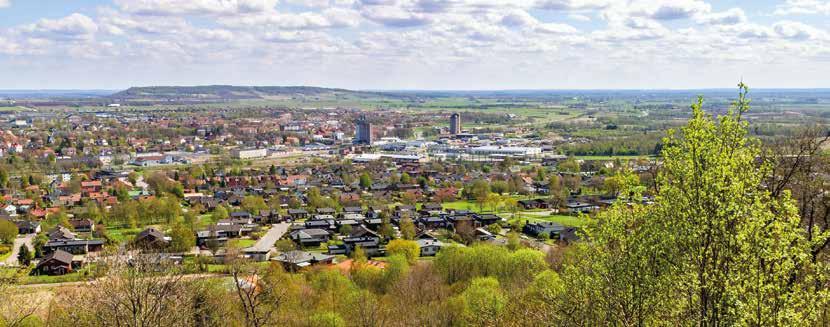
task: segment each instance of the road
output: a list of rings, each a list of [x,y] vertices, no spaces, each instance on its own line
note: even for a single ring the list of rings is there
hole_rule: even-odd
[[[287,231],[290,225],[291,224],[285,223],[281,223],[277,224],[273,224],[266,234],[264,235],[251,247],[248,249],[258,252],[266,252],[272,249],[274,245]]]
[[[35,234],[25,234],[27,235],[18,236],[15,240],[12,248],[12,252],[11,256],[7,258],[3,264],[6,266],[18,266],[18,255],[20,247],[25,244],[29,248],[30,252],[34,250],[33,241]]]

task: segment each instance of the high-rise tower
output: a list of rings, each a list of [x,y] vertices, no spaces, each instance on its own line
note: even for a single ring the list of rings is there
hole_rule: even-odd
[[[450,134],[455,135],[460,134],[462,130],[461,129],[461,117],[459,113],[453,113],[450,117]]]
[[[372,145],[372,125],[368,121],[364,115],[360,115],[362,116],[357,120],[356,125],[356,134],[355,138],[354,143]]]

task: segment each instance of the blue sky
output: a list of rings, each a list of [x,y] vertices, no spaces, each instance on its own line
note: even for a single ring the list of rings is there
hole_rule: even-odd
[[[689,0],[75,0],[0,0],[0,89],[117,89],[141,85],[237,84],[242,85],[308,85],[365,89],[509,89],[666,88],[670,89],[732,87],[741,78],[754,87],[830,87],[825,76],[830,76],[830,0],[724,1]]]

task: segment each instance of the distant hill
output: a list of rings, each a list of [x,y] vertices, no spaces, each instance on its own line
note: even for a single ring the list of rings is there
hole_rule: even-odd
[[[258,99],[304,97],[367,97],[390,96],[376,92],[355,91],[343,89],[302,86],[242,86],[220,85],[209,85],[207,86],[166,86],[132,87],[126,90],[112,94],[108,97],[115,99],[140,100],[183,99],[215,100],[228,99]]]

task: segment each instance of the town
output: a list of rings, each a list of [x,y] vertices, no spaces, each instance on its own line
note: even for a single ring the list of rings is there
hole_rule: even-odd
[[[167,103],[172,95],[141,87],[93,99],[40,98],[7,100],[0,118],[0,274],[5,294],[27,300],[6,303],[6,321],[29,321],[48,317],[52,310],[69,310],[55,301],[81,289],[87,297],[77,298],[98,315],[117,314],[106,306],[135,300],[131,289],[165,285],[153,300],[165,305],[192,305],[199,297],[235,298],[228,315],[247,314],[245,325],[255,326],[259,320],[297,325],[325,325],[328,319],[354,319],[343,312],[323,311],[307,316],[314,307],[291,302],[303,298],[292,287],[312,287],[317,297],[327,294],[321,280],[336,279],[358,292],[348,308],[370,300],[378,311],[386,305],[376,301],[411,301],[421,296],[435,296],[438,304],[455,299],[444,287],[471,285],[457,296],[467,297],[482,288],[502,292],[487,282],[535,286],[533,291],[512,294],[546,301],[530,317],[547,317],[552,304],[568,306],[558,293],[556,301],[536,292],[560,292],[561,278],[577,278],[585,273],[567,272],[585,255],[594,255],[616,214],[659,209],[666,200],[666,167],[672,167],[674,141],[659,138],[665,125],[683,127],[683,109],[674,93],[662,94],[650,101],[664,104],[637,105],[638,94],[619,100],[631,102],[622,110],[604,94],[572,92],[529,97],[480,93],[463,100],[458,95],[373,94],[332,107],[328,96],[342,97],[344,90],[290,89],[291,101],[203,100],[218,87],[197,87],[175,94],[180,103]],[[770,158],[777,170],[798,169],[821,149],[820,129],[802,130],[772,125],[776,118],[765,114],[776,106],[772,93],[745,117],[753,120],[752,135],[766,143],[770,150],[790,152],[785,139],[798,132],[802,154]],[[426,314],[414,309],[400,317],[402,324],[435,319],[487,322],[508,318],[496,316]],[[161,312],[145,313],[163,325],[192,319]],[[219,320],[218,308],[201,303],[191,314]],[[824,120],[816,112],[801,110],[799,120]],[[802,199],[822,191],[810,188],[795,194]],[[451,99],[474,110],[443,106]],[[714,94],[715,107],[725,103],[724,95]],[[378,313],[369,321],[375,326],[383,316]],[[426,289],[404,291],[413,284]],[[279,310],[291,310],[292,314],[280,317]],[[308,285],[291,276],[309,278]],[[497,281],[480,276],[498,276]]]
[[[364,111],[333,110],[266,110],[259,118],[233,119],[214,117],[154,114],[146,116],[115,111],[71,115],[18,112],[8,115],[0,149],[4,161],[3,184],[4,205],[0,218],[15,226],[21,237],[7,237],[5,267],[30,267],[29,275],[93,275],[97,259],[116,250],[164,252],[168,260],[191,263],[202,257],[221,265],[230,246],[239,247],[242,256],[259,261],[277,260],[289,267],[336,263],[359,247],[370,257],[385,257],[387,242],[398,238],[417,241],[422,256],[435,255],[444,245],[468,245],[479,240],[504,244],[509,234],[542,245],[579,240],[580,216],[613,204],[619,190],[608,184],[598,169],[630,168],[645,173],[651,160],[616,167],[613,160],[583,161],[557,153],[552,143],[519,136],[525,131],[485,132],[464,129],[462,113],[423,115],[384,125],[383,120],[399,120],[393,112],[370,121]],[[285,262],[286,241],[294,242],[286,248],[302,252],[302,262]],[[429,137],[412,137],[416,128]],[[583,188],[597,191],[582,194]]]

